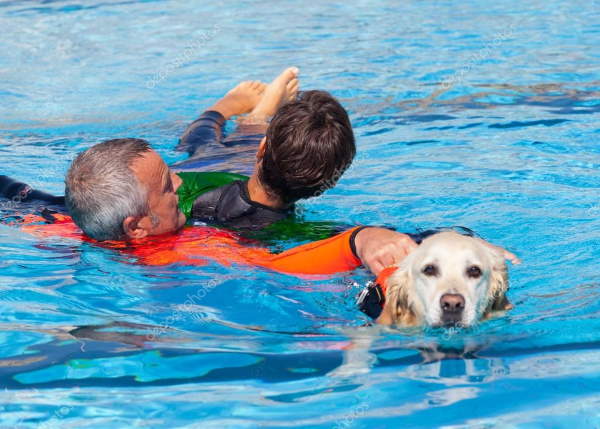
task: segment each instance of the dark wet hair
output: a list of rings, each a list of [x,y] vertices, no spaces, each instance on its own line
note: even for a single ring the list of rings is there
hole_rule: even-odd
[[[281,107],[272,119],[266,133],[266,146],[259,173],[259,178],[268,191],[282,199],[287,205],[301,199],[316,196],[333,187],[352,162],[356,152],[355,141],[350,121],[347,112],[335,98],[325,91],[307,91],[300,94],[298,99]]]

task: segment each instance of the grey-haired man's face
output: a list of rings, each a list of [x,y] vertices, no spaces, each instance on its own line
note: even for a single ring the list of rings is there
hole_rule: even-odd
[[[147,189],[149,214],[142,218],[136,219],[128,216],[123,225],[126,235],[131,238],[142,238],[148,235],[157,235],[172,232],[181,228],[186,222],[185,216],[178,206],[179,198],[176,192],[182,182],[181,178],[170,170],[162,158],[154,150],[150,150],[134,161],[130,167],[140,183]]]

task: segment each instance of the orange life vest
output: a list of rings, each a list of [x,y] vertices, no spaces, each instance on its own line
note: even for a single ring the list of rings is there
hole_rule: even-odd
[[[212,227],[196,226],[185,227],[177,233],[148,237],[142,240],[126,242],[112,241],[98,242],[85,236],[68,215],[53,214],[55,221],[47,224],[47,219],[33,215],[25,215],[22,230],[39,237],[63,237],[81,241],[89,242],[134,256],[139,263],[149,265],[163,265],[175,263],[190,265],[206,265],[210,260],[226,266],[234,264],[261,267],[289,274],[321,275],[349,271],[361,265],[360,259],[355,256],[351,248],[350,238],[355,228],[325,240],[321,240],[296,247],[279,254],[272,253],[269,249],[257,246],[256,242],[244,239],[232,232],[218,229]]]

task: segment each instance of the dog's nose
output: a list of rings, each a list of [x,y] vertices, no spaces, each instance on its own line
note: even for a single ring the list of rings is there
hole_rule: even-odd
[[[440,306],[442,310],[441,320],[444,326],[455,326],[461,321],[463,312],[465,305],[465,300],[463,296],[459,294],[444,294],[440,299]]]
[[[440,300],[440,305],[442,310],[444,314],[462,313],[465,306],[465,300],[463,296],[459,294],[443,294]]]

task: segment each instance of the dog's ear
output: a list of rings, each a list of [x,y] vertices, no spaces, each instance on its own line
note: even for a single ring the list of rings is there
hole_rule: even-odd
[[[489,295],[490,299],[488,307],[486,310],[487,315],[492,312],[509,310],[513,307],[508,300],[506,296],[509,286],[507,265],[501,252],[491,251],[490,255],[492,263],[492,270],[491,274]]]
[[[410,306],[408,289],[410,288],[411,277],[407,269],[401,266],[393,275],[388,278],[387,285],[386,301],[381,315],[377,318],[376,322],[380,324],[393,325],[411,326],[416,324],[416,317]]]

